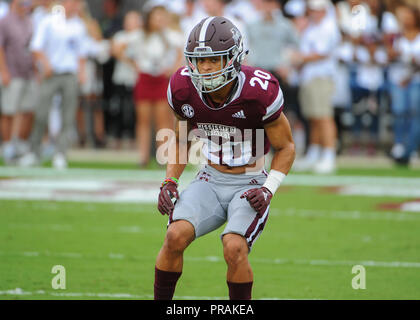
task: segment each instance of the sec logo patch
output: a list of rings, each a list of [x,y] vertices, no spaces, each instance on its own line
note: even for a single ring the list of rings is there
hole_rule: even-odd
[[[193,107],[187,104],[186,104],[182,106],[182,111],[184,115],[188,118],[193,118],[195,113],[193,108],[191,108]]]

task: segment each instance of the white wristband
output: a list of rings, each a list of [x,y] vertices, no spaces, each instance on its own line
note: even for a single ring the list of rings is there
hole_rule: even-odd
[[[263,187],[267,188],[272,194],[273,195],[275,194],[277,190],[280,186],[286,175],[279,171],[273,170],[271,170],[269,174],[265,183],[264,183]]]

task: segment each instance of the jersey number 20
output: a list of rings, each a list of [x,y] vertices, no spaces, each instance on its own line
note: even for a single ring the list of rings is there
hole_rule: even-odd
[[[251,78],[250,82],[250,86],[255,87],[256,83],[257,83],[261,86],[263,90],[267,90],[268,89],[269,81],[271,78],[270,74],[267,73],[260,70],[256,70],[254,73],[255,77]]]

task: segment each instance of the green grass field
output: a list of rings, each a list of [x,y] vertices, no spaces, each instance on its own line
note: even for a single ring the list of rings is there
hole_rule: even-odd
[[[144,202],[135,202],[126,194],[115,198],[111,191],[122,186],[128,190],[135,187],[136,192],[156,192],[164,172],[158,170],[143,172],[127,166],[119,171],[117,166],[72,164],[82,169],[70,170],[66,173],[56,173],[48,169],[19,171],[0,168],[0,257],[0,299],[149,299],[153,298],[154,263],[165,234],[167,219],[158,213],[153,198]],[[420,210],[403,208],[397,209],[398,204],[420,198],[420,172],[400,169],[390,170],[360,170],[344,169],[332,177],[291,174],[272,202],[270,217],[265,230],[254,246],[250,258],[255,277],[253,295],[254,299],[420,299]],[[226,270],[220,238],[221,229],[196,240],[185,252],[184,271],[175,293],[176,299],[227,299]],[[51,272],[54,265],[63,265],[66,271],[66,290],[54,290],[51,285],[54,276]],[[366,289],[352,289],[353,265],[363,265],[366,271]],[[87,195],[92,195],[80,201],[73,197]],[[73,201],[62,201],[71,195]],[[105,190],[105,197],[96,198]],[[194,172],[187,172],[186,176],[192,177]],[[346,186],[345,192],[338,192]]]

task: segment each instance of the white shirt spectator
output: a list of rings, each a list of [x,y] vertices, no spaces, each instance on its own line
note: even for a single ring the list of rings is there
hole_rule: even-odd
[[[369,6],[365,3],[363,3],[358,6],[351,7],[348,1],[341,1],[337,3],[338,20],[340,29],[345,33],[353,37],[358,37],[366,29],[370,15],[370,11]]]
[[[376,33],[395,34],[399,33],[400,29],[399,26],[398,21],[394,15],[390,12],[384,12],[382,18],[380,25],[379,25],[377,16],[370,14],[367,20],[367,21],[365,33]]]
[[[117,61],[115,67],[113,75],[113,81],[115,84],[128,86],[129,87],[134,87],[138,76],[136,71],[133,66],[123,61]],[[123,30],[118,32],[114,35],[113,40],[117,45],[123,44],[127,44],[127,52],[131,51],[133,46],[135,47],[137,42],[141,41],[142,33],[140,30],[129,32]]]
[[[285,4],[284,8],[284,12],[289,15],[295,17],[301,17],[305,15],[306,9],[306,5],[305,0],[290,0]]]
[[[372,57],[371,57],[367,48],[359,45],[356,49],[355,54],[356,61],[359,63],[357,68],[356,77],[356,81],[360,87],[367,89],[371,91],[376,91],[383,85],[384,81],[384,72],[382,66],[386,64],[387,60],[387,56],[386,51],[382,48],[377,48]]]
[[[396,40],[394,44],[394,49],[401,54],[400,55],[397,61],[391,64],[389,68],[389,78],[392,83],[399,85],[404,81],[412,77],[415,82],[420,82],[420,71],[415,72],[412,63],[413,58],[420,66],[420,33],[414,40],[410,41],[406,38],[402,37]]]
[[[8,14],[9,10],[9,6],[8,2],[4,1],[0,1],[0,19],[4,17]]]
[[[369,6],[365,3],[363,3],[358,6],[351,8],[348,2],[342,1],[337,4],[337,8],[339,20],[339,24],[342,31],[354,37],[360,36],[363,32],[369,34],[382,32],[386,34],[394,34],[399,32],[399,26],[396,17],[390,12],[384,12],[382,18],[381,25],[378,24],[378,16],[372,15]]]
[[[197,2],[196,2],[194,6],[194,9],[192,15],[190,16],[185,15],[181,17],[180,24],[180,26],[184,35],[184,44],[185,46],[189,35],[192,30],[202,19],[207,18],[207,15],[201,5]]]
[[[225,12],[226,16],[234,17],[238,20],[244,24],[248,24],[256,21],[256,20],[261,18],[261,14],[254,6],[251,1],[245,0],[234,0],[226,5]]]
[[[277,67],[282,67],[290,65],[290,53],[297,49],[299,46],[299,37],[296,30],[290,20],[284,17],[280,9],[271,11],[272,21],[267,21],[262,17],[247,25],[248,42],[250,47],[250,52],[248,57],[248,61],[251,65],[263,68],[270,71],[275,71]]]
[[[39,6],[35,8],[32,14],[32,19],[34,30],[36,31],[43,19],[49,15],[50,13],[50,11],[43,6]]]
[[[82,20],[78,17],[72,17],[67,19],[63,16],[56,14],[51,14],[46,17],[42,21],[37,29],[30,45],[31,51],[40,51],[45,54],[49,62],[54,73],[77,73],[79,66],[79,59],[87,56],[86,47],[86,42],[87,34],[85,26]]]
[[[303,33],[301,40],[301,44],[300,48],[303,55],[318,54],[326,57],[323,59],[305,64],[301,71],[301,82],[304,83],[308,82],[313,79],[319,77],[332,77],[335,71],[337,62],[333,53],[341,41],[341,36],[337,27],[335,19],[333,19],[327,16],[318,24],[311,23]]]
[[[136,45],[132,46],[126,50],[126,55],[135,60],[141,72],[156,76],[163,74],[166,70],[171,69],[176,61],[177,55],[177,50],[184,47],[184,38],[183,33],[168,29],[160,34],[156,33],[152,33],[148,37],[142,30],[140,38]]]

